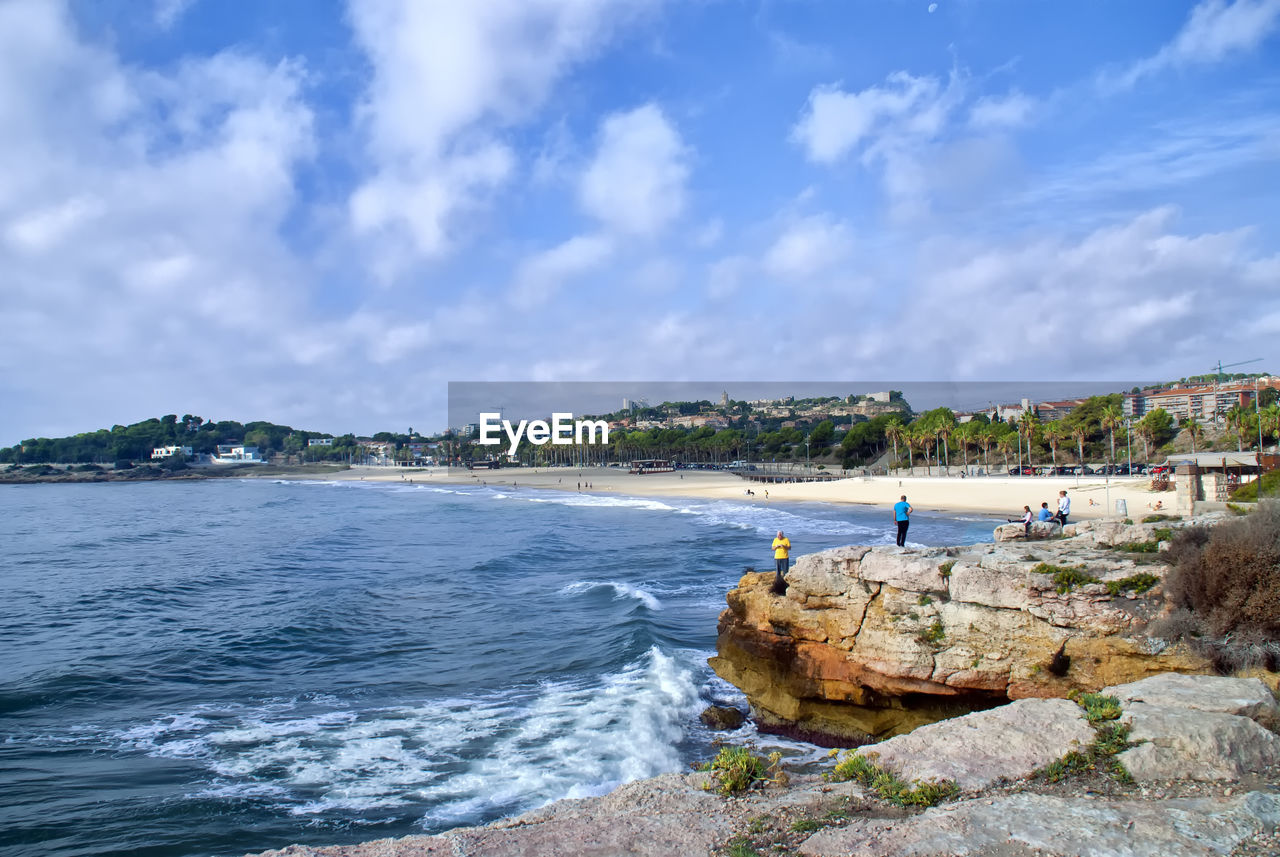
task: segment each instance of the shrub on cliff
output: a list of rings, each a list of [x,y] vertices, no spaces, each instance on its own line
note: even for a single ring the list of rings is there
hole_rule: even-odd
[[[721,795],[729,796],[766,783],[780,781],[784,775],[780,770],[781,753],[774,752],[767,760],[752,753],[747,748],[739,746],[723,746],[714,759],[699,766],[699,770],[711,773],[716,785],[716,789]]]
[[[1186,636],[1224,672],[1259,664],[1274,670],[1280,663],[1280,501],[1266,501],[1248,516],[1225,521],[1211,528],[1195,527],[1181,529],[1172,539],[1169,554],[1173,567],[1164,585],[1177,617],[1151,629],[1166,636]]]

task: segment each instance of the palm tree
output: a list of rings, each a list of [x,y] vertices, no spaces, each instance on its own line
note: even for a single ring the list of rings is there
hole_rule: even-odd
[[[996,442],[995,432],[991,424],[980,425],[976,431],[977,441],[983,452],[984,470],[990,474],[989,459],[989,452],[991,448]]]
[[[902,434],[908,452],[909,460],[909,468],[913,473],[914,467],[913,453],[918,444],[919,437],[914,427],[910,427],[904,426]]]
[[[1138,435],[1142,439],[1144,447],[1144,463],[1150,463],[1149,445],[1154,439],[1155,435],[1155,431],[1150,421],[1144,416],[1138,423],[1136,427]]]
[[[1050,446],[1052,455],[1053,465],[1056,472],[1056,451],[1058,444],[1069,436],[1069,432],[1064,425],[1061,420],[1053,420],[1045,425],[1043,431],[1043,437]]]
[[[1261,411],[1259,415],[1262,421],[1261,426],[1264,434],[1270,433],[1280,444],[1280,402],[1272,404]]]
[[[1197,440],[1203,437],[1203,430],[1193,413],[1181,422],[1182,428],[1187,431],[1191,442],[1191,453],[1196,454],[1196,444]]]
[[[1110,438],[1110,463],[1114,468],[1115,460],[1115,429],[1123,423],[1123,417],[1119,406],[1114,404],[1110,404],[1103,409],[1101,417],[1101,424],[1103,429],[1109,432]]]
[[[1071,427],[1070,432],[1072,436],[1076,439],[1078,446],[1078,462],[1083,471],[1084,464],[1083,443],[1089,432],[1087,425],[1082,422]]]
[[[1033,413],[1028,412],[1023,415],[1018,431],[1026,438],[1027,456],[1027,462],[1034,472],[1034,468],[1031,456],[1031,445],[1035,437],[1039,430],[1040,424],[1039,418]]]
[[[898,447],[899,441],[904,439],[906,434],[906,428],[899,420],[895,419],[887,423],[885,430],[886,436],[893,442],[895,464],[899,459],[899,452]]]
[[[1006,470],[1008,470],[1009,464],[1009,453],[1013,451],[1016,441],[1017,434],[1010,432],[1003,435],[997,439],[996,444],[999,451],[1003,454]]]
[[[979,424],[971,422],[967,422],[956,426],[953,432],[954,436],[961,446],[964,465],[966,472],[968,468],[967,452],[969,448],[976,443]]]
[[[1252,438],[1255,427],[1253,423],[1254,417],[1253,412],[1237,404],[1226,412],[1226,425],[1237,433],[1238,451],[1242,452],[1245,440]]]

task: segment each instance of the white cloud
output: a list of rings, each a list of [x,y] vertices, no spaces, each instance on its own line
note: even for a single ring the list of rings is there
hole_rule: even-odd
[[[832,163],[842,159],[862,143],[885,133],[927,133],[938,126],[945,111],[940,84],[936,78],[913,76],[904,72],[896,72],[888,76],[885,86],[873,86],[857,92],[846,92],[837,84],[816,87],[810,94],[805,110],[792,131],[792,139],[803,147],[809,160],[821,163]]]
[[[808,216],[788,225],[763,255],[762,264],[765,271],[775,277],[786,280],[802,280],[830,270],[849,256],[852,248],[852,233],[846,224],[821,216]]]
[[[0,269],[5,270],[5,312],[0,320],[0,367],[29,367],[21,376],[5,372],[4,399],[24,403],[13,419],[30,419],[32,427],[62,422],[85,401],[101,402],[95,413],[156,413],[174,398],[247,402],[257,395],[235,380],[263,367],[290,364],[280,331],[303,296],[301,265],[277,236],[295,201],[295,171],[314,153],[313,114],[302,97],[303,69],[296,62],[268,63],[234,52],[184,60],[165,75],[125,65],[112,52],[82,39],[66,6],[46,0],[0,4],[0,163]],[[56,412],[47,391],[55,377],[61,391]]]
[[[1020,92],[1014,91],[1003,97],[984,97],[977,100],[969,112],[969,125],[977,129],[988,130],[1017,127],[1026,123],[1035,106],[1035,101]]]
[[[167,30],[172,28],[177,22],[194,4],[197,0],[156,0],[155,5],[154,17],[157,25],[162,29]]]
[[[1118,76],[1104,78],[1103,83],[1108,86],[1130,87],[1142,78],[1167,69],[1219,62],[1234,54],[1252,51],[1273,34],[1280,22],[1280,0],[1204,0],[1192,10],[1186,23],[1174,38],[1154,55],[1138,62]]]
[[[605,235],[578,235],[552,248],[525,259],[515,276],[515,283],[510,296],[513,304],[524,310],[543,306],[556,295],[567,282],[598,268],[610,258],[614,251],[614,241]]]
[[[678,132],[656,105],[648,104],[629,111],[609,115],[601,124],[597,151],[582,176],[579,192],[581,204],[586,211],[617,232],[635,235],[654,235],[681,214],[685,204],[685,185],[689,175],[688,152]]]
[[[542,106],[555,82],[573,65],[595,55],[616,28],[631,19],[642,3],[623,0],[501,0],[484,3],[459,3],[448,0],[350,0],[349,15],[358,43],[370,58],[374,72],[359,111],[371,162],[370,175],[351,199],[351,224],[357,234],[377,237],[390,274],[417,258],[440,257],[453,247],[462,216],[485,203],[487,196],[509,179],[515,167],[515,155],[500,136],[507,127],[528,119]]]

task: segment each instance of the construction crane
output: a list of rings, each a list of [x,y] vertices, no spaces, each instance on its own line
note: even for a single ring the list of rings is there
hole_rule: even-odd
[[[1220,384],[1222,376],[1222,369],[1259,362],[1261,362],[1262,358],[1256,358],[1249,360],[1223,365],[1219,359],[1216,368],[1216,382]]]
[[[1263,359],[1261,357],[1249,360],[1243,361],[1223,365],[1219,359],[1216,368],[1214,387],[1213,418],[1215,425],[1223,411],[1220,406],[1218,396],[1218,387],[1222,381],[1223,369],[1243,365],[1259,362]]]

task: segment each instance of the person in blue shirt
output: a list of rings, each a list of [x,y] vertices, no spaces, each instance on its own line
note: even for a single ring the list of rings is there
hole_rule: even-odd
[[[1047,502],[1042,502],[1038,517],[1038,521],[1048,521],[1053,517],[1053,513],[1050,512]]]
[[[901,495],[900,501],[894,505],[894,512],[897,529],[896,544],[900,547],[905,546],[905,540],[908,527],[910,514],[913,510],[907,501],[906,495]]]

